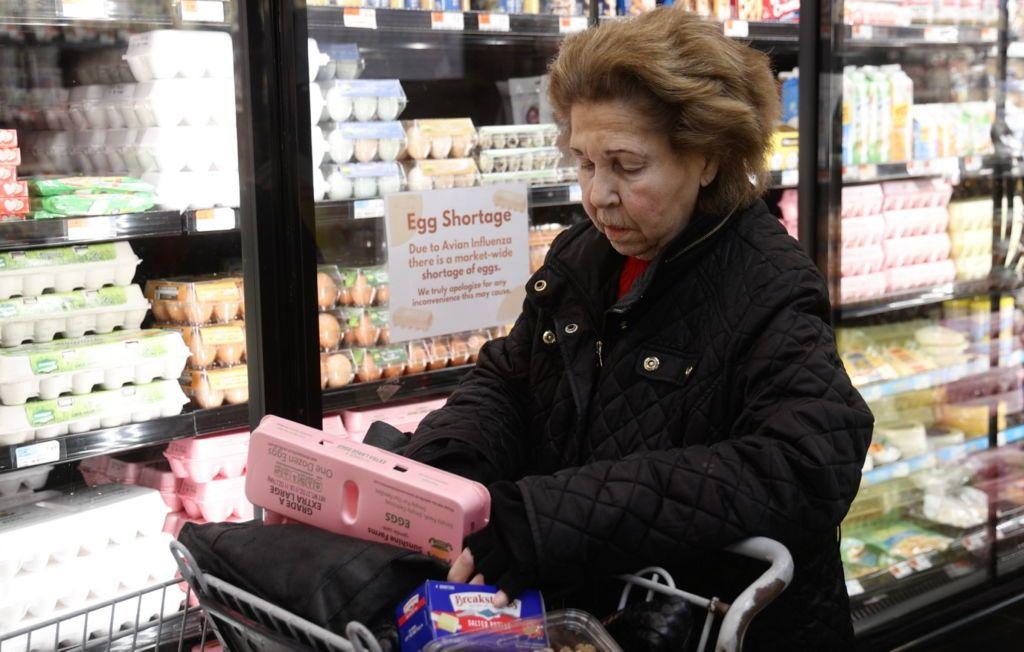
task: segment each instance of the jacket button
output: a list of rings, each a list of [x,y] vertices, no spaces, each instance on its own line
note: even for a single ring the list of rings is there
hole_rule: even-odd
[[[576,333],[578,329],[578,325],[574,323],[571,323],[566,325],[564,329],[565,333],[570,334]]]
[[[619,326],[621,330],[626,330],[628,326],[626,321],[621,321]]]
[[[556,339],[555,335],[552,330],[548,330],[543,333],[542,338],[543,342],[550,345],[554,343]]]
[[[547,287],[547,283],[544,279],[540,279],[535,282],[533,287],[535,291],[539,292],[543,292]]]
[[[655,356],[650,356],[645,358],[643,362],[643,366],[646,371],[651,372],[655,371],[659,368],[660,364],[660,360]]]

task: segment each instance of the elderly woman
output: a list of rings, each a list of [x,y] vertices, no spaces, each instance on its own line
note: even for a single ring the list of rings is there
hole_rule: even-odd
[[[835,650],[849,646],[852,633],[838,545],[838,528],[857,490],[873,420],[837,356],[826,287],[817,270],[758,197],[764,192],[766,154],[779,107],[767,56],[724,37],[720,27],[675,10],[660,9],[631,20],[606,24],[567,39],[550,69],[550,95],[576,163],[589,223],[574,226],[556,240],[542,268],[529,281],[523,311],[509,335],[486,345],[476,366],[441,409],[424,420],[406,453],[412,457],[486,483],[494,503],[489,527],[467,539],[467,550],[451,570],[450,580],[494,583],[512,596],[527,587],[547,589],[617,585],[612,575],[653,565],[670,568],[682,586],[718,593],[730,580],[737,563],[719,550],[743,538],[759,535],[783,541],[795,558],[792,586],[755,621],[747,640],[752,649]],[[579,590],[580,601],[598,590]]]

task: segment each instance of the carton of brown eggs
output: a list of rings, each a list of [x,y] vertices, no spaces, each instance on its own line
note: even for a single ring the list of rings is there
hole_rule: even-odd
[[[469,187],[477,185],[479,176],[479,171],[475,160],[471,158],[455,159],[423,160],[406,163],[406,174],[409,190],[422,191],[436,189],[444,189],[456,187]]]
[[[186,325],[203,325],[211,323],[226,323],[242,317],[243,301],[239,279],[232,277],[182,277],[178,278],[151,280],[146,282],[145,295],[151,302],[154,316],[158,322]]]
[[[457,158],[464,158],[471,155],[476,143],[476,131],[471,118],[454,118],[450,119],[424,119],[404,122],[407,139],[406,155],[415,160]]]

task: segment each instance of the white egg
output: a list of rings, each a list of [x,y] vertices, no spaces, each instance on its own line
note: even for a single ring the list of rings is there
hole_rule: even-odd
[[[328,145],[330,156],[334,162],[341,164],[346,163],[351,161],[354,153],[354,145],[353,141],[348,139],[342,134],[341,130],[336,128],[328,135]]]
[[[413,168],[409,170],[407,177],[408,188],[411,190],[421,191],[430,190],[433,188],[432,178],[426,175],[418,168]]]
[[[353,103],[353,113],[356,120],[361,121],[368,121],[373,119],[377,112],[377,99],[372,97],[357,97]]]
[[[335,64],[335,77],[339,79],[355,79],[359,74],[361,70],[361,65],[359,61],[355,60],[339,60],[334,62]]]
[[[329,186],[327,181],[324,177],[324,175],[320,168],[314,166],[313,175],[313,183],[314,201],[320,201],[328,194]]]
[[[356,198],[368,198],[377,196],[377,182],[376,178],[368,177],[364,177],[355,179],[354,188],[354,194]]]
[[[470,187],[476,185],[476,175],[471,174],[454,175],[454,186],[459,188]]]
[[[401,191],[401,177],[398,175],[379,177],[378,182],[379,191],[381,195],[384,195]]]
[[[336,169],[330,174],[327,180],[329,187],[329,197],[333,200],[351,199],[353,192],[353,185],[350,179],[341,174],[340,170]]]
[[[378,99],[377,104],[377,113],[381,120],[388,121],[395,120],[401,112],[403,107],[400,98],[383,97]]]
[[[506,138],[504,134],[498,133],[493,135],[493,147],[498,149],[502,149],[506,147]]]
[[[338,86],[333,86],[327,91],[326,98],[326,105],[327,111],[331,120],[342,122],[347,121],[351,118],[353,110],[353,102],[350,98],[342,94],[341,90]]]
[[[364,163],[373,161],[377,157],[378,143],[377,139],[360,139],[355,141],[354,153],[357,161]]]
[[[448,189],[455,186],[455,175],[437,175],[433,177],[434,187],[438,189]]]
[[[312,83],[310,86],[310,103],[311,125],[316,125],[319,121],[324,109],[324,98],[323,93],[319,85]]]
[[[407,143],[407,150],[410,157],[416,160],[422,160],[427,158],[430,154],[431,142],[429,138],[424,137],[418,127],[412,126],[406,131]]]
[[[494,165],[494,161],[490,155],[485,153],[481,153],[478,158],[478,165],[480,170],[484,173],[488,173],[492,172]]]
[[[381,160],[386,161],[394,161],[398,159],[402,149],[402,141],[399,139],[381,139],[378,143],[378,155]]]
[[[452,148],[452,138],[449,136],[440,136],[432,139],[431,142],[431,157],[435,159],[443,159],[448,157]]]
[[[507,158],[507,167],[508,171],[512,172],[516,172],[521,169],[522,159],[521,155],[515,155]]]

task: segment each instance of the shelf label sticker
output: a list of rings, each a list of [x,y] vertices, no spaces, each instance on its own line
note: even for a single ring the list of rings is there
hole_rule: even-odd
[[[841,174],[844,181],[854,181],[858,180],[858,168],[851,166],[843,166]]]
[[[524,287],[529,276],[529,194],[527,185],[522,183],[390,194],[384,200],[388,251],[387,261],[390,284],[391,340],[395,343],[511,322],[518,316],[526,291]]]
[[[982,169],[983,163],[983,158],[980,156],[968,156],[963,159],[963,167],[966,172],[976,172]]]
[[[846,586],[849,597],[854,597],[864,593],[864,589],[862,584],[856,579],[846,580]]]
[[[924,28],[923,35],[925,41],[936,43],[956,43],[959,39],[959,29],[954,26],[930,26]]]
[[[912,176],[921,176],[933,174],[933,169],[932,160],[911,160],[906,163],[907,173]]]
[[[376,13],[374,9],[368,8],[345,7],[343,11],[343,22],[344,26],[350,28],[377,29]]]
[[[901,462],[894,464],[891,468],[892,477],[907,477],[910,473],[911,469],[909,464],[906,462]]]
[[[583,16],[572,16],[568,17],[560,17],[559,22],[559,33],[563,34],[567,34],[584,31],[587,27],[587,18]]]
[[[195,211],[196,232],[204,232],[230,230],[236,227],[235,209],[224,207],[208,209],[203,209]]]
[[[66,219],[66,235],[68,240],[84,240],[107,239],[115,237],[116,230],[113,216],[98,216],[94,217],[72,218]]]
[[[794,187],[799,185],[799,170],[794,169],[792,170],[784,170],[781,174],[781,186],[792,186]]]
[[[16,448],[15,453],[15,468],[21,468],[54,462],[60,460],[60,442],[57,440],[48,440]]]
[[[909,563],[904,561],[893,565],[889,569],[890,574],[897,579],[902,579],[912,574],[914,570]]]
[[[508,14],[498,13],[482,13],[478,15],[478,27],[480,31],[501,32],[510,32],[510,19]]]
[[[183,21],[221,23],[225,22],[224,3],[220,0],[183,0],[180,5],[180,16]]]
[[[873,164],[860,165],[857,175],[857,178],[862,181],[869,181],[877,179],[878,175],[878,170],[877,165]]]
[[[568,190],[569,202],[573,203],[582,202],[582,190],[580,184],[574,183],[569,185]]]
[[[923,571],[932,568],[933,566],[927,555],[920,555],[908,561],[910,565],[915,571]]]
[[[724,22],[724,34],[729,37],[736,38],[747,38],[749,35],[749,23],[744,20],[737,20],[731,19]]]
[[[353,203],[353,219],[366,219],[379,218],[383,217],[385,213],[384,208],[384,199],[370,199],[366,200],[358,200]]]
[[[852,38],[855,40],[859,40],[868,41],[873,39],[874,35],[872,25],[860,24],[852,25]]]
[[[982,28],[980,40],[984,42],[994,42],[998,40],[998,29],[993,27],[988,27],[986,28]]]
[[[107,17],[107,0],[61,0],[61,14],[64,18],[83,19],[103,19]]]
[[[464,31],[464,14],[460,12],[431,12],[431,27],[433,30]]]

